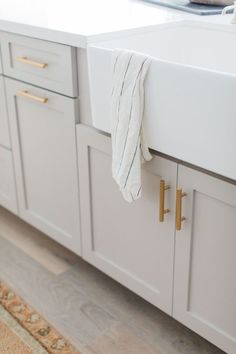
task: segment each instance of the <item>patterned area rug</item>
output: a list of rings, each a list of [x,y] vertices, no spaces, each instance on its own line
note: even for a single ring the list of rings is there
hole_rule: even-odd
[[[33,309],[29,306],[4,283],[0,281],[0,353],[3,354],[75,354],[81,354]]]

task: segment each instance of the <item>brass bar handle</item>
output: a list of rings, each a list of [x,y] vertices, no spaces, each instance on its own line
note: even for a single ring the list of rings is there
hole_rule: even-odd
[[[28,91],[18,91],[17,94],[17,96],[21,96],[35,101],[39,103],[40,103],[44,104],[48,102],[48,98],[44,98],[30,94]]]
[[[29,58],[23,56],[20,56],[16,57],[16,60],[22,63],[30,65],[36,67],[41,68],[43,69],[47,67],[49,65],[46,63],[42,63],[35,61],[29,59]]]
[[[182,221],[186,220],[187,219],[183,216],[182,215],[182,198],[186,196],[188,194],[181,191],[183,190],[179,188],[177,188],[176,193],[176,230],[181,230],[182,225]]]
[[[160,222],[164,222],[164,216],[165,214],[170,212],[170,209],[165,209],[165,191],[170,189],[170,187],[169,185],[165,185],[165,181],[164,180],[160,180],[160,195],[159,212],[159,220]]]

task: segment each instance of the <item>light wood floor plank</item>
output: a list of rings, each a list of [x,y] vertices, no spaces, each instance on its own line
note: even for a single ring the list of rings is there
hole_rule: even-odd
[[[97,339],[85,348],[83,354],[165,354],[153,349],[141,340],[136,336],[125,326],[120,325],[112,328],[106,333],[102,336]]]

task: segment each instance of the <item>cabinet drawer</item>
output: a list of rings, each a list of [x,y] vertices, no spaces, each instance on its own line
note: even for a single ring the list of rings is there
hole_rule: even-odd
[[[17,204],[16,195],[15,182],[12,155],[11,151],[7,149],[0,146],[0,205],[10,210],[15,213],[17,213]]]
[[[8,76],[46,88],[73,97],[77,95],[77,85],[76,64],[75,49],[69,46],[59,44],[7,33],[3,33],[1,38],[2,54],[4,73]]]

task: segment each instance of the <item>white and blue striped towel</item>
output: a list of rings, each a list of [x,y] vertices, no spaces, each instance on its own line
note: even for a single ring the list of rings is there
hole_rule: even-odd
[[[112,145],[112,171],[113,177],[117,183],[123,195],[124,199],[130,202],[140,198],[142,189],[141,184],[141,163],[149,160],[152,158],[145,140],[143,124],[144,102],[144,81],[151,62],[151,59],[141,54],[129,51],[115,50],[113,56],[112,64],[113,74],[113,79],[111,103],[111,123]]]

